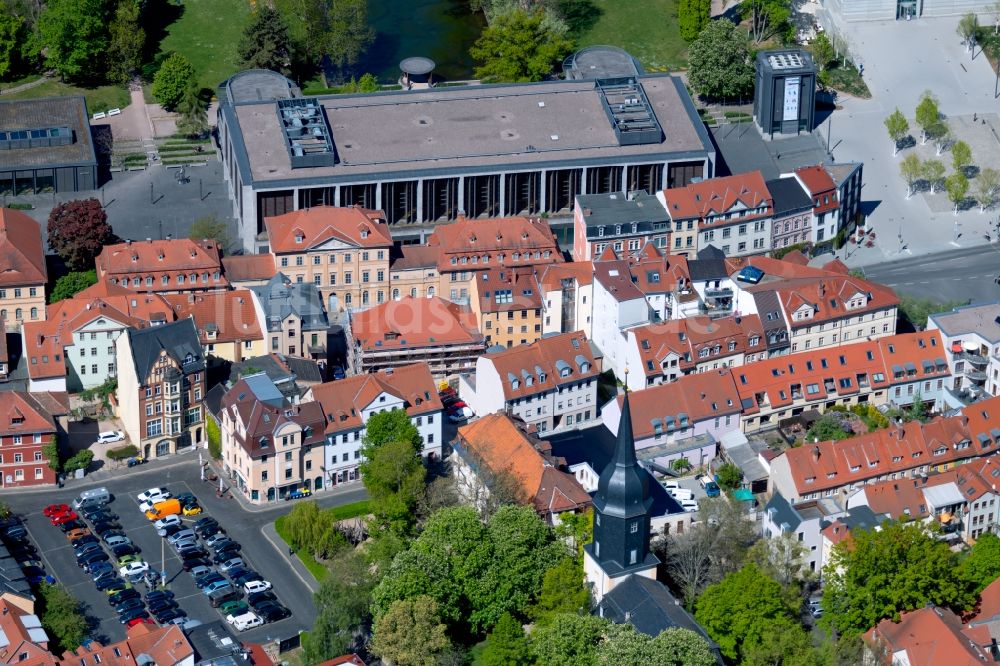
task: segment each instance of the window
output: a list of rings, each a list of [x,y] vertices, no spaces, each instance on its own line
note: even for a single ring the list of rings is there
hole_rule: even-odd
[[[633,521],[630,526],[630,533],[634,534],[638,532],[639,521]]]

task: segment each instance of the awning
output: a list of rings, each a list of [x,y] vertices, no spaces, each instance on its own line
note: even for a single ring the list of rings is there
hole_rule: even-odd
[[[946,524],[950,522],[952,518],[951,514],[947,512],[942,512],[938,517],[942,524]]]
[[[951,351],[954,353],[960,353],[963,349],[961,341],[954,341],[951,346]]]
[[[746,502],[754,500],[754,496],[750,489],[743,488],[735,490],[732,494],[733,499]]]

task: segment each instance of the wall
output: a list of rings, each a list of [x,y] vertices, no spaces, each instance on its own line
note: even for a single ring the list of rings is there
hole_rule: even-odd
[[[9,330],[16,330],[21,322],[32,321],[43,321],[46,317],[45,289],[43,284],[32,286],[11,286],[0,288],[0,315],[5,319]]]

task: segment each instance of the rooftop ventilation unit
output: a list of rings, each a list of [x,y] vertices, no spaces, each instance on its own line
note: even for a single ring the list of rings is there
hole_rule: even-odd
[[[635,78],[623,78],[621,79],[602,79],[595,82],[605,112],[615,132],[619,145],[637,145],[659,143],[663,141],[663,131],[649,103],[641,83]]]
[[[292,168],[302,168],[334,166],[338,161],[324,110],[319,101],[313,98],[292,98],[276,101],[277,112],[284,132],[286,148],[289,154]]]

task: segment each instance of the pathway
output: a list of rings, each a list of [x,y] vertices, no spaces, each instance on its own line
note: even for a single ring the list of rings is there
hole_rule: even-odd
[[[50,77],[43,76],[38,79],[10,88],[0,89],[0,95],[9,94],[13,94],[28,90],[39,86],[50,80]]]

